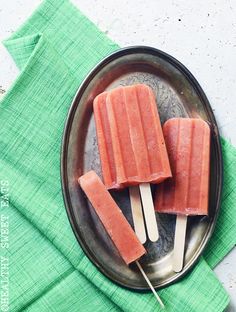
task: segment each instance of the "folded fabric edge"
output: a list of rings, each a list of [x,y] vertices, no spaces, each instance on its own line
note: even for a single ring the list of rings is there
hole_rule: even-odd
[[[51,301],[51,297],[53,293],[57,293],[58,296],[61,296],[60,289],[60,287],[66,282],[68,286],[72,282],[70,281],[72,278],[76,279],[80,279],[80,280],[76,286],[81,288],[80,282],[81,280],[81,275],[84,279],[84,277],[77,269],[66,276],[55,283],[54,283],[53,287],[51,287],[47,289],[38,296],[33,298],[30,302],[21,309],[18,311],[38,311],[38,309],[41,309],[41,305],[44,300],[47,301],[47,298],[50,298],[50,303]],[[107,296],[107,295],[102,292],[97,286],[92,283],[85,277],[86,281],[92,286],[94,291],[98,291],[104,299],[102,299],[103,303],[105,302],[103,300],[109,301],[112,306],[112,311],[120,312],[124,311],[122,309],[111,300]],[[79,293],[80,292],[76,291],[77,287],[72,288],[68,287],[68,289],[71,293],[68,295],[72,294],[72,296],[76,294],[78,302],[80,300]],[[65,301],[68,301],[65,293],[63,292],[62,296],[64,296]],[[69,306],[72,303],[68,303]],[[80,307],[79,303],[77,307]],[[59,305],[55,306],[59,308]],[[73,304],[75,306],[74,301]],[[65,311],[64,308],[63,311]]]
[[[31,54],[27,53],[28,57],[27,61],[24,62],[24,65],[21,71],[18,76],[10,87],[7,91],[4,96],[0,101],[0,105],[10,97],[14,91],[16,85],[21,82],[20,81],[25,71],[27,71],[28,67],[33,65],[34,61],[36,58],[34,57],[37,53],[43,44],[43,34],[41,33],[40,33],[32,35],[16,39],[8,39],[3,42],[5,46],[8,50],[11,55],[14,55],[13,50],[16,50],[15,43],[17,42],[21,44],[21,48],[25,47],[28,41],[30,49],[28,52],[31,51]]]
[[[7,39],[2,42],[12,57],[16,64],[19,69],[22,70],[29,60],[31,55],[32,55],[34,50],[39,42],[42,35],[43,34],[32,34],[34,35],[30,35],[14,39]]]
[[[44,288],[40,293],[35,296],[28,302],[23,306],[21,307],[19,311],[24,311],[31,306],[36,302],[43,297],[48,293],[51,291],[67,278],[72,274],[74,273],[78,273],[78,271],[73,267],[72,266],[69,270],[58,276],[59,277],[52,282],[54,283],[49,284],[48,287]]]

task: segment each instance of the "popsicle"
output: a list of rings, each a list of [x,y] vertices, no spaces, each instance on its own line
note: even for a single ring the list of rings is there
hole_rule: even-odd
[[[175,235],[174,248],[173,268],[177,272],[181,271],[183,266],[183,262],[187,216],[204,215],[208,214],[209,173],[210,171],[209,165],[210,159],[210,129],[207,123],[201,119],[181,118],[175,118],[167,120],[163,127],[163,131],[169,157],[173,178],[167,180],[157,188],[155,203],[155,209],[160,213],[164,213],[177,214]]]
[[[119,87],[110,91],[99,94],[94,101],[94,111],[98,141],[100,155],[104,182],[108,189],[116,189],[132,185],[136,185],[142,183],[159,183],[171,176],[170,167],[157,108],[154,94],[149,86],[142,84],[132,85],[134,86]]]
[[[137,234],[142,242],[146,241],[144,224],[141,219],[142,213],[140,200],[137,199],[138,190],[132,186],[139,185],[149,239],[155,242],[158,238],[158,233],[150,188],[149,183],[159,183],[171,176],[171,172],[167,153],[161,126],[154,95],[150,87],[143,84],[130,86],[117,88],[99,95],[94,99],[94,111],[97,135],[104,182],[108,189],[116,188],[131,187],[131,205],[133,212],[133,216],[138,215],[140,220],[134,220],[135,230]],[[138,208],[133,204],[137,204]]]
[[[133,230],[117,205],[107,190],[106,187],[94,171],[90,171],[79,178],[78,182],[88,198],[96,212],[104,227],[118,251],[120,255],[127,265],[135,261],[137,265],[144,277],[154,294],[159,303],[163,306],[163,304],[161,300],[155,291],[152,285],[138,261],[140,257],[141,257],[147,252],[135,234]]]

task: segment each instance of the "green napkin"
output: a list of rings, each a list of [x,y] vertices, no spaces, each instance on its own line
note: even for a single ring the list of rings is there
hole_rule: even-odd
[[[1,248],[1,256],[9,259],[9,293],[10,311],[68,312],[73,311],[89,312],[110,311],[159,311],[160,309],[151,293],[142,294],[130,291],[114,284],[100,273],[86,257],[75,239],[68,221],[63,202],[60,184],[60,149],[64,123],[73,97],[78,87],[89,70],[100,60],[118,47],[71,4],[65,0],[46,0],[33,15],[5,44],[21,71],[19,76],[0,104],[0,182],[9,181],[8,191],[1,187],[1,216],[8,217],[9,227],[9,248]],[[158,292],[166,305],[166,311],[197,312],[222,312],[229,302],[229,297],[211,269],[224,257],[235,244],[236,238],[234,232],[236,221],[235,191],[236,179],[234,173],[236,162],[236,149],[222,139],[223,148],[225,179],[222,206],[215,232],[205,254],[196,267],[181,281]],[[5,192],[10,194],[10,202]]]

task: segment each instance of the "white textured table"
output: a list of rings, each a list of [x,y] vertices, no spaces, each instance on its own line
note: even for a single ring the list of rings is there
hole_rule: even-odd
[[[236,96],[236,1],[208,0],[189,1],[151,0],[147,1],[139,0],[119,0],[119,7],[115,1],[105,0],[101,1],[93,0],[72,0],[97,26],[121,46],[136,45],[149,45],[160,49],[172,55],[187,66],[201,84],[212,106],[220,128],[221,134],[236,146],[236,106],[235,102]],[[6,38],[23,23],[41,1],[37,0],[0,0],[0,40]],[[236,312],[236,248],[214,270],[231,296],[231,304],[227,311]],[[0,44],[0,97],[2,90],[8,89],[18,72],[12,60],[5,49]]]

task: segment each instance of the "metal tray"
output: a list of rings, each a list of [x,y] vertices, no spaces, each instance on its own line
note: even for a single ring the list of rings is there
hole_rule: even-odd
[[[94,169],[101,177],[101,172],[92,105],[93,101],[97,94],[120,85],[130,85],[138,83],[144,83],[150,86],[155,92],[160,116],[162,123],[172,117],[200,117],[209,123],[212,129],[211,144],[211,163],[209,209],[209,216],[189,217],[188,221],[184,269],[179,273],[173,272],[171,264],[175,226],[175,216],[164,214],[156,214],[161,237],[157,243],[146,242],[145,247],[149,253],[140,260],[143,266],[155,288],[166,286],[178,280],[186,274],[197,262],[212,234],[219,209],[222,184],[222,157],[218,129],[211,107],[203,91],[194,77],[179,61],[159,50],[148,47],[137,46],[119,50],[101,61],[89,74],[80,87],[72,103],[66,123],[62,144],[61,167],[61,176],[64,199],[69,219],[77,239],[85,253],[98,269],[113,281],[128,288],[139,290],[149,289],[135,265],[126,266],[117,252],[93,209],[81,190],[77,182],[78,177],[89,170]],[[111,191],[112,195],[132,226],[133,226],[128,191],[123,191]]]

